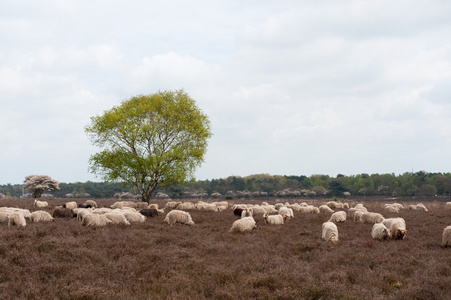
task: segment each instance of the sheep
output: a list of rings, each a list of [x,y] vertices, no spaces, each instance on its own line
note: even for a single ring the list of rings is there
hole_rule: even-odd
[[[328,221],[329,222],[338,223],[347,221],[346,220],[346,212],[342,211],[338,211],[333,213]]]
[[[113,224],[117,224],[130,225],[130,223],[125,217],[122,213],[116,212],[112,212],[104,214],[105,217],[112,221]]]
[[[326,205],[323,205],[319,206],[319,209],[320,213],[331,213],[335,212],[328,206]]]
[[[447,209],[451,209],[451,202],[446,202],[445,206]]]
[[[382,222],[390,231],[393,239],[397,240],[404,239],[406,234],[407,233],[405,220],[403,218],[397,217],[399,218],[394,218],[384,219]]]
[[[293,210],[284,206],[279,208],[278,214],[283,216],[285,220],[286,219],[290,219],[294,218]]]
[[[410,210],[416,210],[416,205],[409,205],[408,208]]]
[[[253,215],[262,215],[266,213],[265,207],[264,209],[262,206],[254,205],[256,206],[252,206],[252,211]]]
[[[241,213],[241,218],[250,217],[254,216],[253,215],[253,209],[251,208],[248,208],[244,209]]]
[[[26,226],[26,222],[25,218],[23,214],[19,212],[15,212],[10,214],[9,215],[9,221],[8,226],[13,225],[25,227]]]
[[[48,202],[46,201],[40,201],[36,199],[34,201],[34,207],[42,208],[47,207],[48,207]]]
[[[416,205],[416,210],[421,211],[427,211],[425,212],[429,211],[424,204],[420,203]]]
[[[265,220],[265,224],[274,225],[283,225],[284,223],[284,217],[281,215],[269,215],[266,213],[264,213],[263,216]]]
[[[338,229],[335,223],[331,222],[326,222],[322,224],[322,239],[326,241],[333,241],[331,242],[337,243],[338,241]]]
[[[368,211],[367,208],[364,207],[363,204],[359,203],[360,204],[357,204],[353,207],[355,208],[363,211],[366,212]]]
[[[184,202],[180,204],[177,207],[178,210],[182,210],[186,211],[189,210],[194,210],[195,208],[195,207],[194,203],[190,202]]]
[[[165,210],[168,209],[176,209],[178,205],[179,205],[183,202],[179,202],[172,201],[168,202],[167,202],[164,208]]]
[[[319,214],[320,212],[319,208],[312,205],[309,205],[308,208],[310,208],[310,213],[313,214]]]
[[[55,219],[49,213],[45,211],[39,210],[40,211],[35,211],[31,213],[30,218],[31,221],[34,222],[38,222],[45,221],[43,222],[50,221],[55,221]]]
[[[360,210],[356,210],[358,211],[355,211],[354,216],[354,222],[359,222],[363,223],[362,217],[365,212]]]
[[[209,211],[214,212],[218,211],[216,204],[212,203],[208,203],[201,201],[199,201],[199,202],[195,204],[196,209],[200,210],[201,211]],[[178,210],[178,207],[177,208]]]
[[[371,235],[373,239],[378,240],[385,240],[391,237],[391,234],[390,229],[389,229],[382,223],[375,223],[372,228]]]
[[[99,208],[92,211],[93,214],[104,214],[112,211],[112,209],[103,207],[101,208]]]
[[[384,218],[381,214],[372,212],[363,212],[363,214],[361,216],[361,222],[364,223],[369,223],[371,224],[383,222]]]
[[[88,209],[79,209],[76,214],[77,214],[77,220],[78,220],[82,221],[85,215],[92,213],[92,210]]]
[[[145,222],[146,218],[145,216],[138,212],[124,212],[123,214],[127,220],[128,222],[133,223],[140,223]]]
[[[104,215],[100,214],[95,214],[91,213],[93,214],[88,214],[83,217],[82,224],[84,226],[105,226],[108,224],[112,223],[113,222]]]
[[[404,206],[402,204],[398,203],[394,203],[390,204],[388,203],[384,205],[386,206],[384,207],[386,207],[390,206],[395,207],[399,210],[404,209]]]
[[[451,226],[447,226],[444,230],[443,232],[442,241],[442,246],[445,247],[451,247]]]
[[[331,201],[327,202],[326,205],[332,209],[336,209],[337,207],[337,202]]]
[[[231,229],[230,228],[229,232],[249,232],[256,228],[257,228],[257,226],[255,220],[251,217],[247,217],[236,220],[235,222],[233,222]]]
[[[194,225],[194,223],[192,219],[190,214],[187,212],[179,210],[173,210],[167,214],[164,220],[164,222],[166,222],[170,225],[172,225],[176,223],[179,223],[189,225]]]
[[[277,213],[277,209],[276,211],[275,206],[271,205],[262,205],[262,206],[268,214],[272,214]]]
[[[78,207],[77,203],[74,201],[70,201],[72,202],[68,202],[62,205],[63,208],[72,209],[74,209]]]
[[[86,200],[84,204],[87,205],[91,205],[91,207],[96,208],[99,206],[97,205],[96,201],[92,200]]]
[[[78,208],[92,208],[92,205],[83,203],[79,203],[81,204],[78,204]],[[75,213],[75,208],[74,211]]]
[[[399,213],[399,210],[397,206],[387,205],[386,207],[385,205],[385,210],[389,213]]]
[[[138,212],[146,217],[148,217],[152,218],[158,216],[158,210],[154,208],[145,208],[147,209],[143,209]]]
[[[136,202],[136,206],[134,208],[140,209],[144,209],[148,207],[148,203],[143,201],[139,201],[141,202]]]
[[[157,204],[150,204],[146,207],[149,208],[153,208],[157,210],[159,209],[159,205]]]
[[[72,209],[66,208],[55,208],[53,211],[52,216],[55,218],[61,218],[70,217],[68,218],[76,217],[76,215]]]
[[[347,216],[348,214],[349,218],[354,219],[354,216],[357,211],[359,211],[363,212],[363,210],[356,208],[350,208],[347,213]]]

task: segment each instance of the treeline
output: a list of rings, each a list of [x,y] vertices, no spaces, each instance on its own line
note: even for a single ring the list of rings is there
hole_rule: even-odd
[[[304,196],[309,197],[342,196],[348,193],[352,195],[371,196],[379,195],[384,196],[449,196],[451,191],[451,173],[430,173],[423,171],[413,173],[409,172],[400,175],[390,174],[363,174],[348,176],[339,174],[335,177],[325,175],[299,176],[287,176],[263,174],[250,175],[245,177],[233,176],[221,179],[201,180],[157,190],[153,197],[165,195],[171,198],[189,198],[208,197],[213,195],[231,198],[244,197],[277,196]],[[84,183],[60,183],[60,190],[49,193],[56,197],[77,197],[110,198],[121,193],[137,194],[134,188],[120,183],[92,182],[88,181]],[[0,193],[6,196],[19,197],[23,195],[22,185],[8,185],[0,185]]]

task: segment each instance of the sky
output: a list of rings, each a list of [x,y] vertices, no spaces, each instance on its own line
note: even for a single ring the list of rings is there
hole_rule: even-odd
[[[89,171],[89,157],[101,149],[91,144],[84,130],[90,119],[134,96],[168,90],[184,89],[210,119],[213,135],[209,142],[205,162],[194,172],[198,180],[215,179],[264,173],[275,175],[348,175],[386,173],[400,174],[411,171],[451,172],[451,1],[420,0],[380,1],[271,1],[267,0],[229,1],[133,1],[59,0],[13,1],[0,0],[0,184],[20,184],[28,174],[48,175],[61,182],[103,181]]]

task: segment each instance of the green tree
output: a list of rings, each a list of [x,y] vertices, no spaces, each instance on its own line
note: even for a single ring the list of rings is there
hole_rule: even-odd
[[[206,151],[208,139],[212,136],[209,119],[197,106],[194,100],[182,90],[160,92],[153,94],[133,97],[107,111],[103,115],[92,117],[89,125],[85,127],[85,131],[93,144],[102,148],[101,152],[95,154],[90,157],[90,171],[102,176],[106,181],[118,181],[135,186],[141,195],[143,201],[149,202],[152,195],[157,187],[164,187],[194,179],[194,169],[203,162]]]

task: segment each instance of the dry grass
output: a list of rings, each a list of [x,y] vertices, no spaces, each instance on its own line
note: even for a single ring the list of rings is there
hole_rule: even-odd
[[[249,234],[234,234],[227,232],[236,218],[230,210],[223,212],[190,212],[196,225],[191,227],[182,225],[169,226],[163,222],[163,216],[130,226],[111,225],[103,228],[87,228],[75,219],[59,219],[50,223],[29,223],[23,228],[0,226],[0,299],[449,299],[451,290],[451,250],[440,247],[442,230],[451,223],[451,211],[444,210],[444,203],[424,203],[430,208],[430,212],[402,211],[398,214],[406,220],[408,233],[404,241],[373,241],[370,235],[372,225],[355,223],[351,221],[338,225],[340,241],[337,245],[321,241],[321,224],[328,219],[328,215],[307,215],[295,214],[295,218],[282,226],[264,225],[262,217],[256,218],[259,228]],[[0,206],[16,206],[35,210],[30,199],[8,199],[0,201]],[[383,201],[372,201],[363,204],[371,211],[382,213],[386,217],[393,217],[383,211]],[[106,199],[96,202],[105,206],[115,201]],[[51,206],[65,201],[56,199],[48,201]]]

